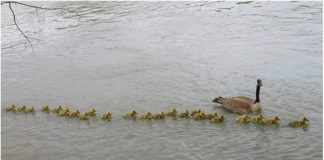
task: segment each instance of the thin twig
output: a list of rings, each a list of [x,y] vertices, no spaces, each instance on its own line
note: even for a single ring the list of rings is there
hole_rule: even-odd
[[[15,44],[8,46],[0,48],[2,49],[7,49],[12,48],[16,46],[23,45],[25,45],[25,49],[26,47],[26,43],[18,43],[16,44]]]
[[[4,1],[6,2],[2,2],[1,5],[7,3],[13,3],[25,6],[34,8],[38,9],[49,10],[63,10],[74,14],[78,16],[78,24],[79,24],[81,16],[81,15],[76,12],[75,12],[71,10],[60,7],[49,8],[45,7],[41,7],[27,4],[19,2],[13,1]]]
[[[1,2],[1,6],[2,5],[7,3],[8,4],[13,16],[14,24],[18,29],[23,36],[28,42],[32,49],[34,56],[34,49],[32,44],[30,40],[31,38],[32,37],[28,37],[21,29],[18,25],[16,21],[16,17],[15,13],[12,8],[11,5],[12,3],[20,5],[29,7],[34,8],[36,9],[36,13],[39,21],[38,9],[49,10],[63,10],[74,14],[78,16],[78,26],[80,22],[81,15],[71,10],[67,9],[60,7],[62,8],[57,7],[53,8],[41,7],[27,4],[19,2],[13,1],[3,1],[5,2]],[[25,47],[26,49],[26,45],[25,43]],[[9,47],[11,47],[10,45]],[[7,48],[6,46],[5,48]],[[4,49],[3,47],[2,49]]]
[[[11,6],[11,3],[9,3],[9,7],[13,15],[13,19],[16,26],[20,32],[25,38],[28,42],[32,49],[33,53],[34,56],[34,49],[32,44],[30,40],[29,39],[22,30],[21,30],[16,21],[16,17],[14,12]]]

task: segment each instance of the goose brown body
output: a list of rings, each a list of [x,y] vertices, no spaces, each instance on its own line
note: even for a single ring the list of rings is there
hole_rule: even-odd
[[[255,100],[249,97],[244,96],[226,97],[219,97],[214,99],[213,102],[220,104],[222,107],[233,112],[240,113],[244,113],[255,112],[261,110],[261,104],[259,96],[260,90],[261,85],[262,87],[262,82],[259,78],[257,81],[256,94],[256,98]]]

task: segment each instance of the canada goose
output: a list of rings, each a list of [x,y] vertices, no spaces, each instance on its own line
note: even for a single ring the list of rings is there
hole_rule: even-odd
[[[307,124],[309,120],[305,117],[304,117],[300,120],[294,120],[289,123],[289,126],[293,127],[297,127],[307,125]]]
[[[256,93],[256,97],[254,101],[252,98],[251,98],[243,96],[231,97],[226,98],[224,97],[219,97],[214,99],[213,102],[220,104],[223,107],[233,112],[242,113],[255,112],[261,110],[261,104],[259,95],[261,86],[263,86],[261,78],[257,80]]]

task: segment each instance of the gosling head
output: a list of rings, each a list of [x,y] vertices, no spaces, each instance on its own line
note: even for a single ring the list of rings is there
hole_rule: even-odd
[[[137,113],[134,109],[132,112],[133,114],[137,114]]]
[[[261,79],[257,79],[257,86],[263,86],[262,81]]]
[[[279,117],[277,115],[276,117],[275,115],[274,120],[280,121]]]
[[[310,121],[305,117],[303,117],[302,121],[307,122],[305,121]]]

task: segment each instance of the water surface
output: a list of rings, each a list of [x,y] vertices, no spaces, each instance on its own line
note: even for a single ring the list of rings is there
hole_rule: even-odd
[[[1,112],[2,159],[56,159],[208,159],[322,159],[322,80],[322,48],[322,2],[254,2],[246,3],[226,2],[42,2],[30,3],[46,7],[55,7],[64,6],[79,13],[82,17],[78,26],[78,16],[72,13],[61,11],[38,10],[38,16],[32,8],[13,5],[19,25],[31,39],[35,50],[34,55],[24,39],[13,24],[11,12],[6,5],[2,5],[1,84],[1,107],[13,103],[39,106],[43,104],[57,105],[62,104],[74,109],[85,111],[90,107],[96,107],[98,114],[108,110],[114,114],[111,122],[101,121],[99,116],[87,122],[74,119],[58,117],[54,114],[44,114],[38,110],[34,115]],[[282,126],[276,127],[265,127],[252,124],[242,125],[234,123],[235,115],[215,106],[210,101],[217,96],[245,95],[255,97],[256,78],[261,78],[264,85],[261,89],[261,99],[263,106],[263,114],[267,116],[279,115]],[[181,120],[168,119],[160,121],[129,121],[122,118],[122,114],[133,109],[141,113],[145,111],[157,112],[169,110],[174,105],[180,110],[201,108],[207,112],[218,112],[226,117],[225,124],[211,124],[207,121]],[[310,126],[306,128],[290,128],[286,126],[291,119],[306,116],[310,119]]]

